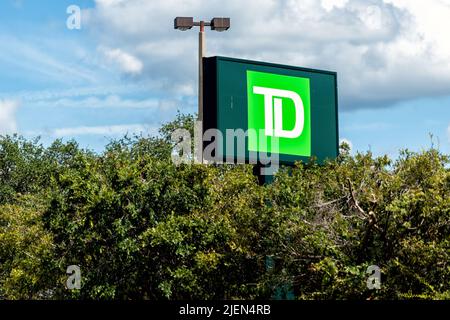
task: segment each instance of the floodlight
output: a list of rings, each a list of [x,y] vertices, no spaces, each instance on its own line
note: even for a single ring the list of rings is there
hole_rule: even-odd
[[[193,17],[176,17],[174,20],[174,28],[178,30],[185,31],[191,29],[194,25]]]
[[[222,32],[228,30],[230,27],[230,18],[219,18],[215,17],[217,18],[213,18],[211,22],[211,29],[217,31]]]

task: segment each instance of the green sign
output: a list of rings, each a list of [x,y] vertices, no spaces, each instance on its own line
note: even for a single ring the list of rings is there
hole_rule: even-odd
[[[325,71],[221,57],[204,58],[204,129],[218,129],[223,137],[218,142],[217,157],[240,162],[249,162],[260,159],[262,154],[277,154],[281,163],[291,164],[297,160],[307,161],[313,156],[322,161],[328,158],[335,158],[338,154],[337,80],[334,72]],[[228,133],[234,131],[242,130],[246,132],[244,153],[239,152],[238,138]]]
[[[248,114],[248,129],[255,129],[256,135],[249,136],[248,143],[248,150],[258,152],[270,152],[272,148],[272,138],[278,138],[278,152],[282,154],[286,154],[311,157],[310,106],[310,86],[308,78],[296,77],[267,73],[258,72],[248,70],[247,75]],[[264,140],[266,143],[259,143]]]

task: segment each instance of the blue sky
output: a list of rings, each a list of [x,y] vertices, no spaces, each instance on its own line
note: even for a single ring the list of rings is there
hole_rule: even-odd
[[[181,33],[173,30],[173,16],[178,15],[192,15],[197,17],[232,16],[232,29],[225,33],[208,33],[208,55],[223,55],[337,71],[339,79],[340,107],[340,137],[351,142],[353,152],[370,150],[378,155],[385,154],[395,157],[400,149],[419,150],[429,148],[432,143],[446,153],[450,153],[450,41],[443,30],[450,29],[450,2],[445,0],[417,1],[389,0],[289,0],[277,2],[267,0],[233,1],[168,0],[163,2],[136,0],[57,0],[2,0],[0,4],[0,40],[3,46],[0,55],[0,134],[19,132],[26,137],[41,136],[45,144],[57,138],[76,139],[83,146],[100,151],[109,140],[130,133],[146,132],[153,135],[160,124],[173,118],[177,110],[193,113],[196,109],[196,32]],[[73,4],[82,8],[82,30],[70,30],[66,27],[67,7]]]

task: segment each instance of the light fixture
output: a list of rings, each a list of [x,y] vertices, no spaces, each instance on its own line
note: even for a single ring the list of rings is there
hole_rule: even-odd
[[[228,30],[230,27],[230,18],[218,18],[216,17],[212,19],[211,24],[211,29],[216,31],[221,32]]]
[[[193,17],[176,17],[174,21],[174,28],[178,30],[185,31],[190,29],[194,26]]]

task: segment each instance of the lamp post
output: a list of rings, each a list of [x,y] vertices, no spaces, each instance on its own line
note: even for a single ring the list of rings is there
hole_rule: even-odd
[[[202,21],[194,22],[193,17],[176,17],[174,20],[174,28],[178,30],[185,31],[191,29],[195,26],[200,28],[199,35],[198,69],[198,121],[200,121],[202,127],[201,134],[203,134],[203,65],[202,61],[205,56],[206,48],[205,27],[211,27],[211,30],[222,32],[228,30],[230,27],[230,18],[222,18],[215,17],[209,22]],[[201,163],[203,163],[203,149],[204,148],[200,147],[199,156]]]

